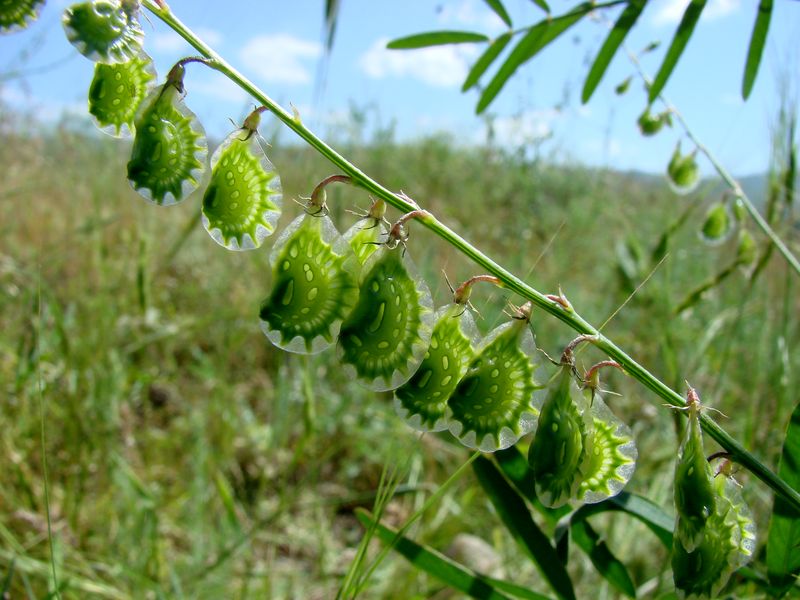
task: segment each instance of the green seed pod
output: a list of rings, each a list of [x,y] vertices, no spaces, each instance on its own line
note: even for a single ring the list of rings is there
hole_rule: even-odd
[[[0,0],[0,34],[11,33],[25,28],[38,17],[38,13],[44,4],[44,0]]]
[[[264,240],[273,233],[281,213],[282,195],[279,175],[267,157],[255,132],[238,130],[228,136],[214,153],[211,159],[211,178],[204,195],[202,209],[202,221],[205,228],[216,242],[230,250],[246,250],[260,247]]]
[[[520,318],[504,324],[493,330],[478,347],[466,373],[448,402],[451,414],[449,427],[452,434],[466,446],[488,452],[511,447],[520,437],[535,429],[541,403],[534,377],[538,364],[536,360],[536,346],[528,324],[531,306],[527,305],[521,309]]]
[[[370,217],[366,217],[350,227],[344,235],[345,240],[350,244],[359,261],[363,265],[366,261],[378,248],[381,243],[386,241],[388,232],[385,226],[381,220]]]
[[[749,266],[754,264],[758,257],[758,249],[755,241],[750,232],[746,229],[742,228],[739,234],[739,238],[737,248],[737,262],[743,266]]]
[[[629,76],[615,87],[615,93],[618,95],[624,95],[629,90],[632,80],[632,76]]]
[[[667,168],[668,181],[674,192],[682,195],[687,194],[694,190],[699,182],[699,168],[696,162],[696,151],[683,155],[680,153],[680,142],[676,147]]]
[[[106,133],[115,137],[127,137],[135,131],[134,121],[139,107],[152,89],[156,76],[155,68],[150,57],[143,52],[140,55],[124,63],[110,64],[96,63],[94,77],[90,86],[88,99],[89,111],[98,127]]]
[[[748,563],[752,558],[755,548],[756,539],[754,523],[749,509],[743,500],[738,485],[731,479],[723,475],[718,475],[714,480],[712,486],[716,497],[715,512],[707,520],[703,530],[702,538],[695,550],[687,551],[676,534],[673,542],[672,561],[674,581],[679,597],[702,598],[716,597],[725,585],[734,571]],[[676,531],[679,527],[681,517],[679,515]]]
[[[95,0],[75,4],[65,10],[62,21],[68,40],[76,47],[78,51],[92,61],[106,63],[117,63],[126,62],[138,56],[142,49],[144,33],[139,23],[136,13],[138,9],[137,3],[130,0]]]
[[[684,438],[679,450],[674,481],[674,501],[678,518],[676,529],[676,537],[688,552],[692,552],[702,540],[706,522],[716,509],[716,494],[713,487],[713,474],[704,454],[702,433],[699,422],[699,407],[697,402],[691,402],[689,406],[689,421]]]
[[[261,329],[274,345],[288,351],[307,354],[320,352],[334,343],[344,317],[350,313],[358,297],[357,277],[358,267],[357,261],[350,247],[327,216],[304,214],[294,220],[278,238],[271,252],[270,261],[272,268],[272,291],[262,304],[260,311]]]
[[[448,400],[466,371],[474,355],[474,347],[478,339],[478,332],[471,314],[463,305],[453,303],[437,310],[430,345],[419,367],[410,380],[395,391],[395,407],[398,413],[412,427],[420,431],[440,431],[448,428]]]
[[[129,182],[134,189],[147,200],[162,206],[174,204],[183,200],[199,185],[205,166],[207,147],[204,130],[194,114],[185,106],[175,85],[166,84],[157,88],[145,99],[135,122],[136,132],[130,161],[127,166]]]
[[[596,503],[618,494],[628,482],[633,474],[638,453],[630,428],[617,417],[606,405],[599,393],[595,391],[589,412],[591,420],[591,427],[585,442],[585,454],[580,469],[580,482],[576,498],[586,503]]]
[[[738,531],[734,524],[715,512],[705,523],[702,534],[693,550],[687,550],[677,536],[673,540],[671,559],[674,583],[679,598],[709,598],[716,597],[727,582],[735,568],[731,563],[731,557],[736,556],[738,545]],[[679,517],[678,524],[682,521]]]
[[[528,460],[534,472],[536,494],[545,506],[557,507],[576,497],[581,479],[581,468],[586,452],[587,439],[592,425],[588,403],[573,380],[572,369],[570,365],[562,365],[542,407],[535,436],[529,450]],[[598,479],[598,488],[602,490],[602,482]]]
[[[368,258],[362,269],[358,303],[341,328],[338,344],[338,354],[347,371],[369,388],[378,391],[394,389],[409,379],[417,369],[430,342],[434,315],[432,298],[428,287],[401,246],[394,247],[382,246]]]
[[[648,106],[638,119],[637,124],[643,136],[652,136],[658,133],[662,129],[665,122],[664,114],[659,114],[655,115],[651,114],[649,106]]]
[[[726,203],[718,202],[710,207],[706,214],[706,217],[701,230],[701,237],[708,245],[718,245],[727,239],[733,229],[732,227],[730,213]]]

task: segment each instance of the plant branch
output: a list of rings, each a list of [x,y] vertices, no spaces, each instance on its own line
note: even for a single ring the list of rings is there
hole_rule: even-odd
[[[620,364],[626,372],[672,406],[682,407],[686,405],[682,395],[671,389],[602,334],[569,306],[556,301],[535,289],[507,270],[432,215],[419,222],[503,283],[504,287],[524,298],[581,334],[596,337],[595,345]],[[297,114],[292,115],[275,102],[221,57],[190,30],[167,8],[162,8],[153,0],[142,0],[143,5],[190,44],[201,54],[214,61],[212,66],[265,106],[281,121],[307,143],[366,191],[405,213],[419,209],[403,195],[396,194],[372,179],[308,129]],[[792,488],[711,419],[701,413],[700,419],[703,430],[728,452],[736,462],[750,471],[800,511],[800,493]]]
[[[706,158],[720,177],[731,190],[736,198],[741,201],[747,212],[758,227],[771,241],[798,276],[800,276],[800,262],[788,247],[762,216],[744,191],[739,183],[721,163],[705,144],[699,140],[678,109],[667,100],[662,93],[657,97],[664,105],[668,112],[672,114],[681,126],[687,136],[695,146]],[[646,73],[635,55],[627,49],[628,58],[637,70],[638,74],[648,88],[652,85],[652,81]]]

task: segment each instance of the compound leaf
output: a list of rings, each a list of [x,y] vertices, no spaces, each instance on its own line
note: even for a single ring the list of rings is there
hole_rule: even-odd
[[[520,66],[531,59],[550,43],[594,8],[593,2],[586,2],[577,6],[570,11],[555,18],[549,17],[532,26],[528,32],[518,43],[483,92],[476,108],[476,112],[480,114],[487,108]]]
[[[675,67],[689,40],[706,4],[707,0],[692,0],[686,9],[668,50],[649,91],[649,102],[652,103],[659,95]]]
[[[606,71],[611,61],[630,30],[638,19],[646,3],[646,0],[632,0],[626,7],[616,22],[605,40],[592,65],[585,81],[582,93],[582,102],[586,103],[591,97]]]
[[[746,100],[749,96],[756,78],[760,64],[767,36],[770,23],[773,5],[773,0],[761,0],[758,7],[758,10],[752,33],[747,56],[742,85],[742,97]]]
[[[466,43],[488,42],[489,38],[483,34],[473,32],[459,31],[432,31],[413,35],[393,40],[387,44],[387,49],[415,49],[439,45]]]
[[[480,457],[473,464],[473,468],[480,483],[486,492],[501,519],[517,542],[536,564],[545,578],[560,598],[575,598],[572,582],[549,539],[533,520],[522,497],[512,488],[492,462],[488,459]]]

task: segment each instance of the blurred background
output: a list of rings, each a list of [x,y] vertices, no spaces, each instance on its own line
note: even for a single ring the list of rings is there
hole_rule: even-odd
[[[400,525],[470,454],[446,435],[418,435],[393,413],[391,395],[368,392],[343,376],[332,351],[305,358],[274,349],[258,329],[258,306],[270,289],[269,251],[224,252],[199,224],[199,194],[168,210],[142,202],[124,179],[130,141],[118,142],[97,131],[85,112],[92,66],[65,41],[59,15],[68,2],[50,1],[28,31],[0,38],[0,290],[0,579],[13,599],[52,597],[42,452],[46,452],[55,562],[64,598],[333,598],[362,534],[352,510],[372,504],[385,466],[399,467],[403,482],[387,510],[388,521]],[[322,3],[196,2],[172,0],[173,11],[282,105],[294,104],[305,121],[362,170],[391,189],[404,191],[485,252],[543,292],[563,291],[579,312],[672,387],[696,386],[704,402],[725,413],[720,424],[774,468],[786,420],[797,399],[798,282],[753,229],[759,252],[750,263],[737,260],[741,223],[711,244],[701,233],[707,210],[726,194],[707,163],[699,162],[704,179],[689,196],[674,195],[663,175],[680,130],[642,138],[635,123],[646,102],[639,83],[622,97],[613,88],[634,72],[624,56],[618,56],[590,104],[580,105],[580,86],[607,26],[589,21],[521,70],[485,116],[474,116],[475,95],[458,91],[477,50],[450,46],[421,51],[386,51],[386,40],[436,28],[469,29],[495,35],[503,26],[479,0],[403,5],[342,0],[332,50],[328,53]],[[746,45],[753,17],[750,3],[718,0],[700,26],[666,91],[696,133],[735,175],[792,249],[798,246],[796,203],[797,5],[778,2],[759,80],[746,105],[738,94]],[[412,537],[455,555],[476,542],[486,570],[545,593],[547,587],[503,527],[471,473],[465,474],[409,533]],[[641,458],[630,486],[668,509],[680,420],[636,383],[610,372],[604,385],[618,394],[611,406],[635,431]],[[601,531],[646,597],[661,597],[672,588],[665,553],[638,523],[605,520]],[[266,116],[261,130],[284,185],[286,225],[302,210],[289,199],[307,195],[332,167]],[[212,149],[252,107],[251,101],[212,72],[190,65],[186,100],[208,130]],[[455,283],[477,272],[439,239],[412,225],[409,249],[440,305],[449,300],[442,270]],[[363,598],[457,597],[392,554],[375,572]],[[636,53],[654,40],[669,41],[686,2],[652,2],[629,43]],[[145,42],[161,76],[190,49],[153,18]],[[474,295],[483,334],[506,319],[502,309],[519,299],[480,287]],[[535,312],[532,322],[540,348],[555,357],[575,334],[557,321]],[[350,188],[329,191],[332,217],[342,232],[356,220],[346,211],[370,205],[366,194]],[[569,563],[581,597],[617,597],[581,557]],[[739,479],[761,530],[765,532],[772,494],[743,472]],[[541,17],[532,2],[507,2],[521,23]],[[583,368],[604,357],[589,349],[578,358]],[[660,50],[642,57],[646,67],[657,68]]]

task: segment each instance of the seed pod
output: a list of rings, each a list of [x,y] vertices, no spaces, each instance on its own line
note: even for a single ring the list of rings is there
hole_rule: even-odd
[[[731,557],[736,555],[738,546],[737,529],[734,524],[715,512],[706,522],[703,529],[703,534],[698,540],[696,547],[692,551],[687,550],[677,536],[674,538],[671,559],[674,583],[679,598],[707,598],[716,597],[735,569],[731,562]]]
[[[38,17],[38,13],[44,4],[44,0],[0,0],[0,34],[11,33],[25,28]]]
[[[363,265],[366,261],[378,248],[380,244],[386,241],[388,232],[383,222],[381,217],[377,217],[371,216],[372,209],[369,214],[350,227],[344,235],[345,240],[350,244],[359,261]]]
[[[730,211],[725,203],[717,202],[711,206],[706,214],[706,217],[701,230],[701,236],[704,241],[710,245],[718,245],[727,239],[733,229],[731,225]]]
[[[589,413],[592,425],[585,440],[585,454],[580,469],[580,481],[577,493],[577,499],[586,503],[596,503],[618,494],[628,482],[633,474],[638,453],[630,428],[617,417],[606,405],[599,393],[595,391],[590,403]]]
[[[432,299],[428,286],[421,277],[402,246],[391,247],[384,245],[371,255],[363,266],[359,286],[358,304],[341,328],[338,344],[338,354],[347,371],[359,379],[366,387],[378,391],[394,389],[409,379],[419,366],[430,343],[434,315]]]
[[[716,509],[716,496],[713,486],[713,474],[704,454],[702,433],[699,422],[699,401],[694,401],[689,404],[689,421],[684,438],[679,450],[674,482],[674,501],[678,518],[676,528],[676,537],[688,552],[692,552],[702,540],[706,522]]]
[[[448,428],[448,400],[466,371],[474,355],[474,346],[478,338],[478,332],[471,314],[463,305],[452,303],[436,311],[435,322],[429,347],[421,364],[410,380],[396,390],[394,403],[398,414],[408,422],[411,427],[420,431],[440,431]]]
[[[202,209],[202,221],[205,228],[216,242],[230,250],[245,250],[257,248],[263,243],[264,239],[273,233],[281,213],[282,195],[279,175],[267,157],[254,131],[238,130],[228,136],[214,153],[211,159],[211,178],[204,195]]]
[[[742,498],[738,486],[733,480],[723,476],[717,476],[712,484],[716,500],[716,511],[707,519],[700,542],[694,550],[688,551],[675,535],[671,559],[675,586],[680,598],[688,597],[695,598],[716,597],[725,585],[733,572],[751,560],[755,547],[755,528],[751,513]]]
[[[652,136],[658,133],[662,129],[664,124],[668,121],[668,113],[663,113],[654,115],[650,112],[650,108],[648,106],[637,120],[637,124],[642,135],[647,136]]]
[[[92,61],[106,63],[117,63],[126,62],[138,56],[142,49],[144,34],[137,18],[138,2],[131,0],[93,0],[72,5],[64,13],[62,21],[68,40],[76,47],[78,51]]]
[[[143,52],[140,55],[124,63],[110,64],[97,63],[88,96],[89,111],[99,129],[115,137],[127,137],[135,131],[134,122],[138,109],[152,88],[156,77],[156,72],[150,57]]]
[[[294,220],[276,241],[270,256],[272,268],[272,291],[262,304],[260,311],[261,329],[274,345],[288,351],[307,354],[317,353],[332,345],[339,331],[343,318],[351,311],[358,297],[357,278],[358,263],[350,247],[326,215],[304,214]]]
[[[199,185],[205,166],[207,147],[204,130],[194,114],[182,101],[177,86],[168,83],[157,88],[145,99],[135,122],[136,132],[130,161],[127,166],[129,182],[134,189],[147,200],[162,206],[174,204],[183,200]]]
[[[539,365],[536,361],[536,346],[528,324],[530,316],[530,304],[521,307],[519,317],[498,327],[479,345],[466,373],[448,402],[451,413],[450,432],[466,446],[489,452],[510,447],[521,437],[535,428],[541,400],[536,393],[537,386],[534,376]]]
[[[739,238],[737,248],[737,262],[743,266],[749,266],[754,264],[758,257],[758,249],[755,241],[750,232],[746,229],[742,228],[739,234]]]
[[[699,182],[699,170],[696,160],[696,151],[683,155],[680,153],[680,142],[676,147],[667,168],[668,181],[672,190],[681,195],[687,194],[694,190]]]
[[[534,472],[536,494],[544,505],[550,507],[557,507],[576,497],[581,479],[581,466],[585,458],[587,441],[592,424],[586,400],[573,380],[571,365],[562,365],[542,407],[536,434],[529,450],[528,460]],[[598,487],[602,489],[602,482],[598,479]]]

